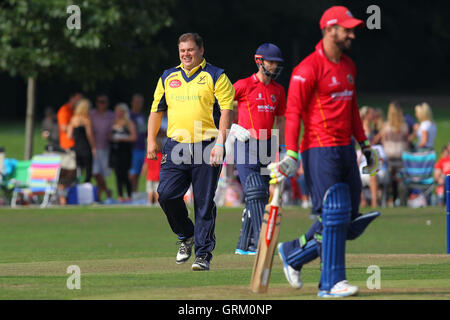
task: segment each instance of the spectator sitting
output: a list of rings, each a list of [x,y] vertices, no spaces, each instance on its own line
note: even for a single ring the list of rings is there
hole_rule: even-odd
[[[419,122],[420,123],[415,125],[415,133],[417,137],[417,143],[416,147],[418,151],[423,150],[434,150],[434,142],[436,137],[437,129],[435,122],[433,121],[432,112],[430,107],[427,103],[423,103],[415,106],[415,115]]]
[[[374,109],[374,115],[372,127],[373,137],[371,144],[376,145],[381,144],[381,132],[385,122],[385,117],[383,109],[379,108],[375,108],[377,109]]]
[[[450,143],[445,147],[443,148],[440,159],[436,163],[434,167],[434,178],[436,185],[435,192],[438,199],[439,203],[445,204],[446,199],[445,198],[445,182],[446,176],[450,174]]]
[[[368,174],[363,174],[362,170],[367,164],[366,160],[362,153],[360,149],[358,149],[357,154],[357,159],[359,166],[363,190],[361,196],[361,206],[364,207],[368,205],[367,198],[364,192],[364,187],[369,187],[370,195],[371,207],[378,207],[378,202],[379,196],[378,194],[379,190],[379,186],[382,186],[382,206],[386,205],[387,190],[385,190],[389,183],[389,173],[386,156],[383,146],[379,144],[371,146],[376,150],[378,154],[380,163],[380,169],[376,175],[372,176]]]
[[[386,156],[389,172],[389,184],[392,189],[392,197],[393,204],[399,198],[398,187],[398,181],[397,174],[402,167],[402,153],[408,149],[408,127],[404,120],[403,113],[400,105],[396,101],[389,103],[387,120],[381,132],[381,140]]]
[[[368,106],[362,106],[359,111],[364,131],[364,132],[369,141],[372,143],[373,137],[374,139],[373,125],[374,115],[375,117],[374,109]]]

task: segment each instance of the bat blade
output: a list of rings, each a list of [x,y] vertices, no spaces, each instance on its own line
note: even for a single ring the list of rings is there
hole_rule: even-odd
[[[278,239],[280,229],[279,229],[281,221],[281,209],[280,205],[281,201],[280,197],[281,195],[280,188],[283,187],[277,184],[271,204],[266,205],[262,223],[258,245],[257,256],[256,254],[251,281],[251,290],[255,293],[267,293],[268,288],[273,261],[274,252]]]

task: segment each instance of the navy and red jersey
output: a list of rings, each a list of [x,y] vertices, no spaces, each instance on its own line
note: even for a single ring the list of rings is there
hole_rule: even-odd
[[[292,73],[289,87],[287,100],[285,136],[287,150],[298,151],[298,142],[300,130],[300,121],[303,120],[304,130],[300,148],[300,152],[316,147],[344,146],[350,144],[352,135],[359,143],[367,139],[363,129],[356,98],[355,86],[356,68],[352,60],[343,53],[338,64],[329,60],[324,54],[321,40],[316,46],[316,50],[295,67]]]
[[[280,116],[284,115],[286,108],[286,96],[284,87],[273,80],[266,85],[257,78],[256,74],[247,78],[239,80],[233,84],[235,91],[235,99],[238,103],[238,124],[246,129],[250,131],[252,137],[258,139],[266,139],[270,138],[275,116]],[[267,137],[263,137],[260,133],[260,129],[267,130]]]

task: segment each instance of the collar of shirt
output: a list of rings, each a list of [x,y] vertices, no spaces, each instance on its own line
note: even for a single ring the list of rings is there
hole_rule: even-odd
[[[259,83],[264,84],[264,83],[260,81],[255,72],[251,77],[254,83]],[[270,82],[266,85],[268,85],[272,84],[272,80],[270,80]]]
[[[177,67],[180,68],[185,72],[185,74],[189,77],[196,72],[197,72],[200,67],[203,69],[204,69],[206,65],[206,61],[204,58],[203,60],[200,64],[189,71],[185,70],[182,63]]]

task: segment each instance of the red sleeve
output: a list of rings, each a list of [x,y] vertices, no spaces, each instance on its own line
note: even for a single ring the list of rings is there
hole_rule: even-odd
[[[357,142],[360,143],[366,140],[367,140],[367,138],[364,131],[361,118],[360,119],[360,114],[357,102],[356,95],[356,93],[353,97],[352,104],[352,133]]]
[[[280,91],[280,100],[277,106],[276,113],[275,111],[275,116],[281,116],[285,114],[286,108],[286,95],[284,87],[280,85],[279,87]]]
[[[244,93],[246,86],[244,79],[241,79],[234,83],[233,86],[235,90],[235,96],[234,100],[239,101]]]
[[[286,118],[285,131],[286,149],[291,151],[298,152],[299,148],[299,139],[302,115],[309,103],[314,90],[315,78],[315,74],[313,68],[309,65],[303,65],[301,64],[295,68],[291,76],[288,93],[285,117]]]

